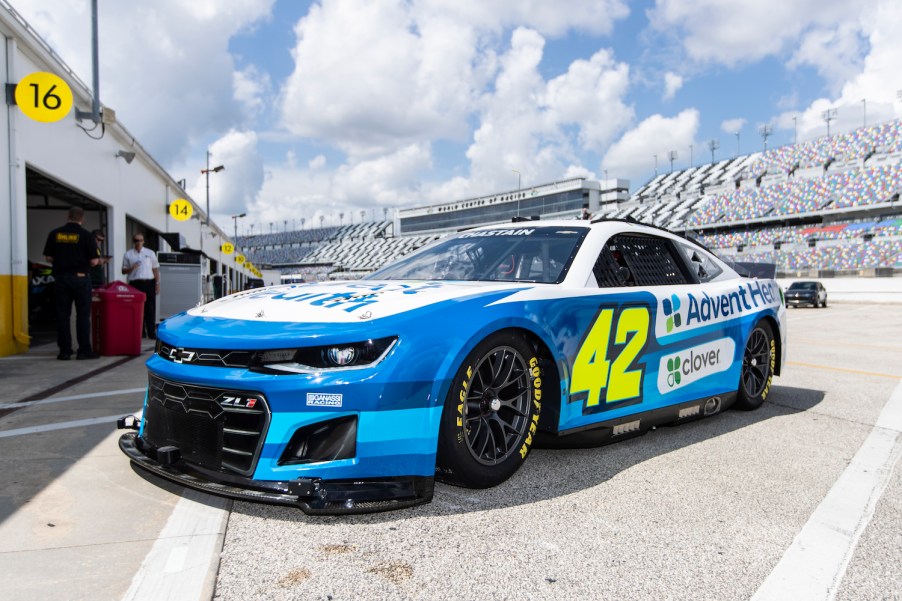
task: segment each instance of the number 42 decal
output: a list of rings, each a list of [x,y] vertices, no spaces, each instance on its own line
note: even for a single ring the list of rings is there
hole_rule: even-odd
[[[573,366],[570,385],[570,402],[585,400],[584,411],[588,413],[641,402],[644,365],[635,362],[645,348],[648,337],[650,317],[648,307],[628,307],[619,312],[612,308],[601,309],[582,343]]]

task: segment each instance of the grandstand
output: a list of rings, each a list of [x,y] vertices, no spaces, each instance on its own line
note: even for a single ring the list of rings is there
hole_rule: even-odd
[[[393,224],[390,220],[371,223],[363,223],[337,227],[298,230],[239,237],[237,246],[244,250],[249,261],[256,265],[280,270],[283,276],[293,276],[291,281],[319,281],[329,279],[356,279],[380,267],[392,259],[408,253],[436,239],[438,235],[430,235],[398,237],[392,234]]]
[[[637,190],[628,202],[595,215],[602,217],[631,218],[696,235],[702,242],[733,260],[774,262],[784,275],[821,276],[844,275],[889,275],[902,269],[902,203],[898,202],[902,188],[902,122],[897,120],[870,127],[863,127],[846,134],[834,135],[658,176]]]
[[[902,270],[902,121],[896,120],[870,127],[657,175],[628,196],[629,181],[616,178],[600,182],[579,178],[485,196],[399,211],[396,220],[240,237],[238,243],[255,265],[276,268],[293,277],[309,280],[359,277],[448,233],[480,225],[509,222],[516,215],[547,218],[578,218],[586,206],[593,217],[632,219],[692,235],[723,256],[740,261],[773,261],[784,276],[889,275]]]

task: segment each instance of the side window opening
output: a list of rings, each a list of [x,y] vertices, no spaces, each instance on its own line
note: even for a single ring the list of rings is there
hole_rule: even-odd
[[[673,245],[669,240],[653,236],[637,234],[618,234],[609,239],[599,256],[593,269],[599,287],[646,286],[676,285],[692,283],[693,279],[687,272],[685,264],[677,254]]]
[[[681,250],[687,259],[691,270],[696,276],[700,282],[704,283],[712,280],[722,273],[721,267],[705,252],[690,245],[680,243],[679,245]]]

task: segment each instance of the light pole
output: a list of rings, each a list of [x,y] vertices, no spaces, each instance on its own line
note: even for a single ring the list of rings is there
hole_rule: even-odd
[[[763,124],[759,129],[759,133],[762,137],[763,141],[764,151],[768,150],[767,149],[767,138],[771,135],[773,131],[773,127],[768,124]]]
[[[668,154],[669,159],[670,163],[670,171],[672,174],[673,170],[673,165],[674,161],[678,158],[678,154],[676,150],[671,150]]]
[[[654,156],[653,154],[654,162],[654,171],[656,177],[658,174],[658,157],[656,153]]]
[[[830,138],[830,122],[836,119],[837,111],[836,109],[829,109],[822,112],[822,119],[826,122],[827,130],[827,137]]]
[[[521,188],[521,175],[519,171],[514,169],[511,169],[511,171],[517,174],[518,178],[518,185],[517,190],[519,191]],[[520,214],[520,202],[519,193],[517,196],[517,216],[521,215]]]
[[[713,139],[708,140],[708,146],[711,152],[711,161],[713,165],[715,158],[715,152],[720,146],[719,140]]]
[[[233,219],[234,233],[234,241],[237,246],[237,221],[238,219],[246,217],[246,213],[242,213],[237,215],[232,215],[231,218]]]
[[[861,101],[863,106],[863,127],[866,127],[866,99],[863,98]]]
[[[217,173],[225,169],[224,165],[220,165],[210,168],[210,158],[211,154],[209,150],[206,153],[206,169],[201,170],[201,173],[206,176],[206,211],[205,224],[209,226],[210,204],[210,181],[209,176],[210,172]]]

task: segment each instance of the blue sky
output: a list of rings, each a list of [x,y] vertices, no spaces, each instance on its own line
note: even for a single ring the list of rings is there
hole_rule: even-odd
[[[574,176],[626,178],[635,190],[656,172],[669,171],[668,152],[676,150],[675,169],[712,160],[707,141],[719,140],[718,159],[737,154],[737,130],[742,154],[762,149],[761,125],[773,127],[768,147],[825,135],[824,109],[837,108],[833,133],[901,116],[897,92],[902,89],[902,4],[895,0],[757,0],[753,3],[730,0],[570,0],[565,6],[541,0],[230,0],[156,0],[155,2],[100,2],[101,100],[176,179],[186,178],[193,198],[204,198],[200,172],[207,148],[226,169],[211,179],[211,207],[215,221],[227,227],[231,213],[248,212],[245,229],[343,223],[402,207],[436,203],[514,189],[519,178],[524,187]],[[85,81],[90,81],[90,0],[21,0],[13,5]]]

